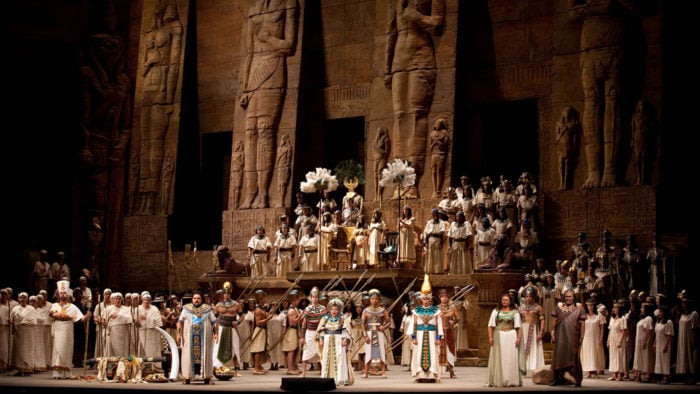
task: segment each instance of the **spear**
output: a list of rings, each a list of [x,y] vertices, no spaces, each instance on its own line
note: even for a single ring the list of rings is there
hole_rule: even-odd
[[[363,278],[364,276],[368,271],[368,269],[365,269],[359,277],[356,282],[353,286],[351,290],[348,292],[347,293],[346,298],[351,296],[352,292],[354,291],[356,287]]]
[[[469,284],[471,285],[467,285],[461,289],[451,297],[451,301],[456,301],[470,292],[479,287],[475,284]]]
[[[415,277],[403,291],[402,293],[398,295],[398,296],[391,305],[387,308],[387,312],[390,312],[401,300],[403,296],[409,292],[415,283],[418,278],[419,277]]]
[[[355,302],[354,301],[358,294],[361,294],[362,290],[370,283],[372,282],[376,275],[376,273],[373,273],[371,277],[358,289],[356,294],[353,297],[352,295],[351,301]]]
[[[339,274],[338,274],[327,283],[320,292],[321,293],[322,293],[331,288],[334,286],[335,286],[336,282],[340,276]],[[333,284],[333,286],[330,285]]]
[[[254,278],[249,283],[239,295],[239,299],[242,303],[243,302],[245,301],[245,297],[249,296],[250,292],[255,289],[255,288],[260,282],[267,274],[267,270],[263,274]]]

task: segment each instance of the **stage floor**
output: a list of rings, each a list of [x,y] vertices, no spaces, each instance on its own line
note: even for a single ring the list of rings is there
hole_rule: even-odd
[[[523,378],[523,387],[503,388],[484,387],[487,377],[487,367],[455,367],[456,378],[450,379],[448,374],[438,383],[414,383],[406,367],[393,365],[389,367],[386,378],[371,375],[365,379],[356,373],[355,385],[339,387],[332,391],[340,393],[437,392],[446,393],[469,392],[527,391],[532,392],[542,391],[546,392],[569,391],[698,391],[699,386],[676,383],[665,385],[650,383],[645,384],[627,381],[608,381],[609,373],[597,379],[584,379],[582,387],[537,385],[528,377]],[[27,377],[0,375],[0,392],[5,393],[54,393],[58,390],[74,393],[84,391],[94,392],[104,390],[110,393],[117,391],[127,391],[131,393],[141,391],[203,391],[268,392],[287,392],[281,389],[282,378],[298,379],[298,376],[286,375],[284,369],[263,375],[254,375],[251,370],[241,371],[243,376],[227,381],[213,380],[215,384],[205,386],[202,382],[196,381],[184,386],[181,381],[164,383],[119,383],[78,380],[55,380],[51,378],[52,372],[37,373]],[[309,371],[306,378],[319,378],[321,373],[317,371]],[[73,376],[83,375],[83,368],[73,370]],[[313,391],[313,384],[308,385],[305,391]],[[313,379],[308,382],[313,383]]]

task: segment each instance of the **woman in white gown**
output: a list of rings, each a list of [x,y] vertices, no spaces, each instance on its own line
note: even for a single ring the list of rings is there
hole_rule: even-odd
[[[521,322],[520,315],[513,305],[508,293],[502,295],[499,305],[491,313],[488,325],[488,337],[490,348],[488,367],[488,387],[517,387],[522,386],[522,375],[519,360],[519,346],[521,339]]]
[[[636,330],[633,365],[633,369],[635,373],[634,380],[641,382],[649,382],[650,377],[653,372],[654,364],[654,351],[653,347],[654,335],[654,311],[655,303],[646,301],[641,304],[639,321],[637,323]]]
[[[597,312],[595,302],[591,299],[586,300],[587,318],[584,325],[583,336],[583,342],[581,348],[581,363],[585,378],[597,378],[598,371],[603,371],[605,368],[605,353],[603,337],[606,320],[604,315]]]

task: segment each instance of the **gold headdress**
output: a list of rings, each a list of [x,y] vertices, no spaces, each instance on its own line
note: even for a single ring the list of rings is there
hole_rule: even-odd
[[[222,289],[224,293],[232,293],[232,286],[231,282],[227,281],[225,282],[224,283]]]
[[[432,289],[429,278],[428,274],[424,274],[424,280],[422,285],[421,286],[421,297],[424,298],[432,298]]]

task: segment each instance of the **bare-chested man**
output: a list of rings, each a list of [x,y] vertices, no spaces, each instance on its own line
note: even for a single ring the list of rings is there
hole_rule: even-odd
[[[215,369],[222,369],[226,368],[236,370],[240,370],[240,338],[237,328],[240,323],[238,319],[241,306],[237,301],[232,299],[231,295],[232,291],[232,284],[228,281],[223,284],[223,289],[222,300],[216,304],[214,311],[218,321],[218,339],[214,345],[214,359],[213,364]],[[235,376],[241,376],[239,372],[235,372]]]
[[[520,305],[519,310],[521,317],[523,337],[522,343],[524,351],[525,361],[527,372],[531,372],[545,366],[543,351],[543,345],[542,338],[545,331],[545,318],[543,309],[536,301],[538,291],[536,287],[532,286],[527,286],[524,291],[524,303]]]

